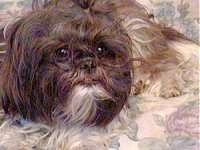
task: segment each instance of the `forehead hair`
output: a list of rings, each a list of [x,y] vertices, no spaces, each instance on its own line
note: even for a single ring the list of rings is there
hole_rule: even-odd
[[[24,47],[33,48],[41,43],[44,44],[46,43],[41,41],[45,41],[57,41],[65,43],[70,43],[74,46],[79,44],[81,45],[85,44],[86,45],[98,43],[98,41],[110,41],[110,44],[115,43],[120,43],[124,45],[130,44],[129,38],[126,32],[120,24],[120,20],[115,18],[109,17],[103,13],[96,15],[90,12],[86,12],[81,9],[77,15],[76,9],[80,8],[76,7],[69,12],[69,11],[60,7],[53,7],[51,8],[46,8],[38,11],[34,11],[29,15],[22,18],[22,22],[17,32],[16,31],[16,35],[18,42],[23,41],[22,44]],[[22,48],[25,49],[27,48]]]
[[[22,20],[22,25],[21,29],[25,28],[24,29],[25,31],[30,33],[30,35],[35,34],[36,37],[41,37],[45,32],[49,31],[50,34],[53,30],[53,34],[54,33],[65,32],[74,34],[79,34],[79,36],[83,36],[83,33],[96,33],[101,31],[99,30],[103,30],[106,31],[106,28],[110,28],[115,29],[112,31],[115,31],[121,28],[122,28],[120,24],[120,19],[109,14],[100,12],[85,10],[76,5],[72,5],[72,7],[67,6],[65,7],[61,5],[62,6],[57,6],[52,5],[55,7],[49,7],[42,9],[36,10],[32,12],[26,16],[21,19]]]

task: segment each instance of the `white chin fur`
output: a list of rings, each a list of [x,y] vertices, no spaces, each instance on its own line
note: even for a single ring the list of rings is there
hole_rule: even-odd
[[[103,88],[102,86],[98,85],[93,85],[89,86],[83,85],[78,85],[73,89],[71,94],[68,98],[67,101],[68,101],[66,105],[63,110],[64,112],[63,116],[64,115],[65,115],[69,116],[65,118],[64,121],[64,122],[66,121],[73,124],[76,123],[81,124],[85,122],[87,120],[93,119],[94,115],[96,114],[97,108],[96,101],[110,100],[111,98],[108,94]]]

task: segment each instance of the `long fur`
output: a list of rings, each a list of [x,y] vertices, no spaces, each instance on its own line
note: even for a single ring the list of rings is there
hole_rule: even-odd
[[[91,0],[86,1],[76,0],[77,3],[82,7],[88,7],[87,4],[92,9],[99,13],[104,13],[110,17],[114,16],[115,22],[123,25],[131,40],[131,57],[134,70],[134,81],[132,87],[132,96],[138,95],[142,98],[149,100],[156,96],[159,99],[175,97],[189,93],[191,98],[199,92],[199,46],[195,44],[174,30],[160,25],[153,21],[151,19],[143,6],[132,0],[101,0],[95,2]],[[74,125],[72,126],[66,126],[62,124],[51,126],[47,126],[42,123],[30,122],[19,118],[20,121],[7,120],[0,126],[0,148],[7,148],[8,150],[19,149],[27,149],[27,150],[35,148],[53,150],[84,150],[89,149],[104,150],[108,150],[112,139],[125,133],[125,130],[133,119],[127,114],[132,111],[130,107],[124,109],[107,127],[95,127]],[[64,116],[59,116],[71,121],[71,123],[84,121],[88,116],[92,116],[94,111],[90,112],[93,105],[94,100],[103,101],[110,98],[110,94],[104,91],[101,86],[94,86],[89,88],[84,86],[78,86],[71,92],[69,105],[65,105],[72,117],[69,119]],[[45,5],[41,5],[38,3],[34,3],[33,8],[37,10],[43,9],[43,7],[47,7],[50,3],[45,3]],[[56,5],[66,7],[63,2],[64,0],[59,1],[54,1]],[[72,6],[71,1],[65,0],[68,8]],[[131,94],[130,99],[127,105],[131,102]],[[55,115],[60,113],[55,111]],[[87,14],[89,10],[85,10]],[[58,26],[55,30],[59,30]],[[9,34],[5,34],[6,38]]]
[[[97,111],[98,106],[96,105],[95,101],[109,101],[111,98],[105,90],[99,85],[88,86],[84,86],[78,85],[80,86],[75,87],[68,98],[69,100],[64,109],[64,113],[61,113],[61,115],[57,117],[61,119],[65,118],[64,121],[65,123],[65,119],[69,124],[73,124],[77,123],[82,124],[89,118],[93,118]],[[58,110],[55,110],[54,115],[56,115],[60,113],[59,111],[61,108],[57,108]]]
[[[14,150],[12,149],[21,150],[23,149],[28,150],[36,149],[47,150],[86,150],[90,149],[101,150],[108,150],[111,146],[113,140],[117,137],[127,132],[125,127],[127,127],[131,122],[130,118],[127,118],[127,111],[125,108],[115,120],[105,128],[94,127],[74,125],[75,126],[56,126],[52,128],[43,124],[36,123],[23,120],[16,118],[16,120],[8,120],[3,123],[0,128],[0,133],[1,137],[0,144],[0,148],[5,148],[8,150]]]

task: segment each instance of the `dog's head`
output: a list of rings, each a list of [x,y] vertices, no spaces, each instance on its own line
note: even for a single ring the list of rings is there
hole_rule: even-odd
[[[6,36],[8,48],[2,68],[3,88],[4,95],[3,98],[3,105],[5,112],[11,115],[20,114],[23,118],[35,121],[46,121],[50,123],[75,123],[99,125],[104,125],[108,123],[119,113],[126,101],[130,93],[132,81],[132,65],[130,61],[132,45],[131,41],[126,31],[120,22],[121,18],[115,15],[117,8],[122,6],[122,2],[115,3],[108,0],[99,0],[95,1],[89,0],[62,0],[46,4],[44,8],[40,8],[23,17],[7,29]]]

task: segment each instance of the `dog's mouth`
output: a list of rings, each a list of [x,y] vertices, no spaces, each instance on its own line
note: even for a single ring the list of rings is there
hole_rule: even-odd
[[[102,79],[100,77],[96,77],[98,76],[94,74],[92,75],[85,75],[76,80],[75,81],[73,84],[74,87],[78,85],[86,86],[90,87],[88,86],[99,85],[102,83]]]
[[[87,78],[82,81],[81,80],[79,84],[81,85],[84,85],[89,87],[95,85],[99,85],[101,82],[97,79]]]
[[[68,124],[78,124],[99,125],[105,125],[111,121],[118,114],[122,108],[126,100],[126,96],[127,92],[126,92],[124,87],[120,86],[120,82],[116,82],[113,80],[113,76],[108,76],[97,74],[83,74],[79,73],[81,74],[74,76],[76,77],[71,83],[67,90],[63,90],[62,94],[59,98],[61,99],[62,103],[59,108],[57,107],[58,112],[55,114],[57,119],[59,119],[61,123]]]
[[[65,105],[61,106],[57,111],[59,112],[53,115],[59,114],[58,119],[65,123],[70,124],[78,123],[79,124],[89,124],[94,123],[101,122],[102,118],[106,117],[105,114],[112,116],[117,106],[116,102],[113,99],[105,89],[99,84],[98,85],[98,81],[89,81],[91,82],[86,82],[83,84],[79,84],[74,87],[71,92],[66,101]]]

